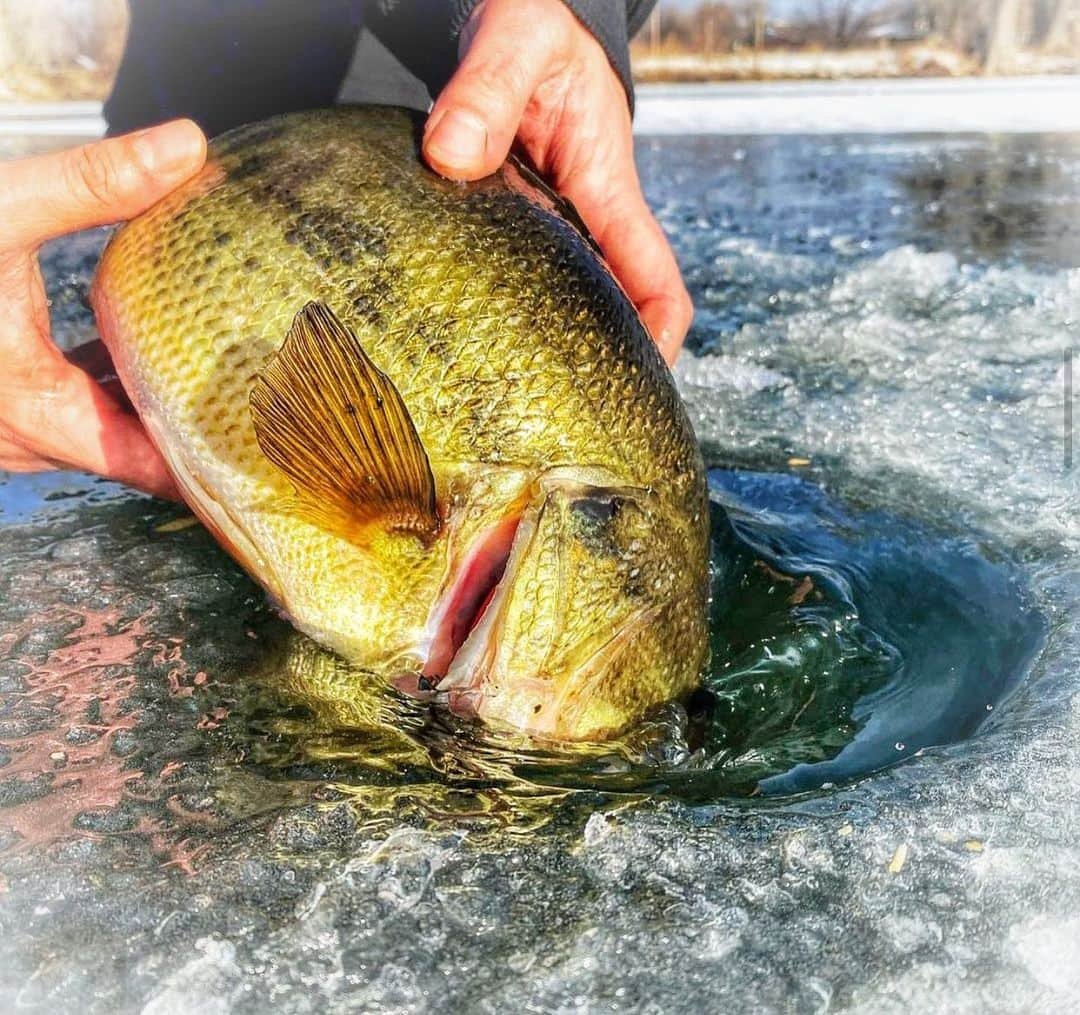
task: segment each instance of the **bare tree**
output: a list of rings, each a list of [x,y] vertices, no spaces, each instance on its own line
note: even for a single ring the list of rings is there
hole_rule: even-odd
[[[1074,51],[1077,46],[1077,36],[1080,32],[1080,0],[1054,0],[1050,4],[1045,29],[1040,40],[1041,47],[1048,51],[1064,53]]]
[[[885,15],[886,6],[883,0],[817,0],[814,13],[801,19],[798,25],[803,42],[843,48],[865,40],[872,29],[882,22]]]
[[[16,57],[14,41],[14,34],[11,30],[7,20],[7,13],[4,6],[0,4],[0,73],[6,73],[16,62]]]
[[[656,54],[661,47],[710,55],[749,45],[760,52],[767,44],[845,48],[877,41],[905,42],[921,38],[969,56],[971,64],[992,75],[1014,71],[1021,51],[1039,50],[1080,57],[1080,0],[815,0],[800,7],[784,6],[785,13],[801,8],[802,17],[769,22],[766,0],[698,0],[697,4],[665,5],[661,22],[657,5],[646,37],[650,51]],[[29,0],[0,0],[0,4],[25,1]]]
[[[988,74],[1007,72],[1014,64],[1017,50],[1033,43],[1043,48],[1064,50],[1068,47],[1080,4],[1080,0],[908,0],[904,5],[904,16],[917,31],[949,43],[976,58]]]
[[[742,45],[748,45],[757,50],[764,48],[768,21],[768,4],[763,0],[733,0],[727,5],[731,11],[732,27],[732,41]]]

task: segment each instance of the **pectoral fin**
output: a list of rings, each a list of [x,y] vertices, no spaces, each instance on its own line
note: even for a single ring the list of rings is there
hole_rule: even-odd
[[[440,527],[431,465],[410,415],[392,381],[371,362],[358,339],[324,303],[310,302],[297,314],[284,343],[258,377],[249,398],[258,445],[269,460],[287,476],[297,489],[297,507],[310,521],[353,541],[363,541],[364,528],[378,523],[389,530],[411,532],[426,540],[436,535]]]

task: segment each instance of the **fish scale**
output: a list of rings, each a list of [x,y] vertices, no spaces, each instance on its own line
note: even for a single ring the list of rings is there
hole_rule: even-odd
[[[669,374],[631,305],[568,207],[514,162],[485,180],[467,185],[444,180],[424,167],[417,146],[423,117],[390,107],[347,107],[283,117],[238,129],[212,142],[207,166],[197,178],[116,233],[104,254],[93,294],[99,323],[131,397],[197,513],[305,632],[379,677],[422,668],[449,602],[475,603],[476,595],[460,595],[464,563],[480,552],[506,554],[507,577],[492,588],[444,679],[484,717],[540,734],[574,739],[615,733],[653,705],[691,689],[705,657],[707,512],[701,455]],[[347,501],[332,521],[261,444],[250,404],[252,393],[310,306],[320,306],[355,339],[400,399],[433,478],[441,528],[421,540],[360,514],[359,501]],[[503,519],[521,517],[511,546],[486,544]],[[328,412],[329,399],[297,417],[300,427]],[[575,503],[617,503],[611,512],[575,509]],[[321,474],[317,459],[303,475]]]

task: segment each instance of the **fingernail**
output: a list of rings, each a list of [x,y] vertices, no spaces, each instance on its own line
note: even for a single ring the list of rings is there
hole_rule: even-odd
[[[133,146],[142,165],[147,172],[159,175],[169,175],[191,169],[198,164],[203,156],[205,140],[201,130],[193,121],[184,119],[170,122],[147,129],[136,134],[133,140]]]
[[[473,114],[463,110],[451,109],[436,123],[427,141],[426,147],[428,154],[441,163],[452,167],[467,168],[479,163],[485,154],[487,142],[487,129],[484,123]]]

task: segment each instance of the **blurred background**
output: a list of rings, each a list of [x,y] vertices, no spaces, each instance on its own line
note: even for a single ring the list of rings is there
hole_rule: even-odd
[[[703,80],[955,76],[983,74],[1074,73],[1080,70],[1080,0],[771,0],[704,0],[662,0],[634,44],[635,72],[640,80]]]
[[[127,0],[0,0],[0,101],[25,100],[102,99],[106,96],[122,54],[127,27]]]
[[[634,70],[639,81],[702,81],[922,77],[1080,73],[1080,0],[661,0],[633,46]],[[122,51],[127,21],[126,0],[0,0],[0,101],[98,99],[105,97]]]

